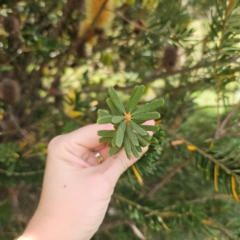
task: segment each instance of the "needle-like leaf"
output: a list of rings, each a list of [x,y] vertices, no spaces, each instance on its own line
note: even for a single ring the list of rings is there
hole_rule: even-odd
[[[105,115],[107,116],[100,117],[97,121],[97,123],[101,124],[112,123],[112,120],[113,116],[111,115]]]
[[[133,116],[144,113],[152,111],[160,107],[164,104],[164,101],[161,99],[156,99],[151,102],[140,107],[132,112],[132,114]]]
[[[116,146],[121,147],[123,143],[123,140],[126,127],[126,121],[122,121],[119,126],[116,133]]]
[[[97,132],[98,136],[107,137],[113,137],[116,132],[115,130],[100,130]]]
[[[117,124],[115,123],[119,123],[125,119],[125,117],[123,116],[116,116],[112,118],[112,123]]]
[[[126,109],[129,114],[129,112],[131,113],[136,107],[141,97],[144,92],[145,88],[146,87],[142,85],[140,86],[136,86],[133,90],[130,98],[128,102],[127,107]]]
[[[110,137],[103,137],[99,139],[99,143],[111,142],[112,138]]]
[[[131,160],[131,143],[128,137],[125,135],[124,138],[124,147],[126,154],[129,160],[130,158]]]
[[[130,140],[131,143],[136,146],[139,146],[139,143],[137,138],[134,132],[133,133],[133,129],[129,126],[127,126],[126,130],[127,128],[127,135]]]
[[[148,134],[148,133],[137,124],[133,121],[131,120],[129,121],[131,128],[132,126],[132,129],[136,131],[139,135],[144,136]]]
[[[126,111],[119,97],[113,87],[109,87],[108,90],[109,95],[113,103],[117,109],[119,111],[124,114],[126,113]]]
[[[148,141],[139,135],[137,133],[136,135],[140,144],[140,146],[145,147],[149,145],[149,141]]]
[[[139,158],[140,157],[135,145],[131,144],[131,150],[133,154],[136,158]]]
[[[147,114],[145,113],[139,114],[132,117],[132,120],[136,122],[144,122],[148,120],[154,120],[160,118],[160,114],[157,112],[148,112]]]
[[[107,98],[106,102],[111,111],[112,114],[115,115],[121,115],[121,113],[116,107],[110,98]]]
[[[112,156],[119,152],[121,149],[122,148],[115,147],[111,147],[108,153],[109,156]]]
[[[158,126],[148,125],[140,125],[141,127],[142,128],[147,131],[153,131],[154,132],[159,130],[159,127]]]
[[[110,115],[109,114],[109,113],[103,110],[99,109],[98,111],[98,115],[101,117]]]

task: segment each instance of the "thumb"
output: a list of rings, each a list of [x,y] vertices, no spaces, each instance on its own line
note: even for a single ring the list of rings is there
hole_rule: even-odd
[[[102,167],[104,172],[105,177],[113,184],[115,185],[122,173],[125,171],[132,165],[140,159],[135,158],[137,157],[132,156],[131,159],[128,159],[126,155],[126,153],[124,149],[122,149],[119,153],[110,157],[103,162],[99,167]],[[148,147],[144,147],[146,148],[142,148],[142,152],[140,154],[140,158],[148,149]]]

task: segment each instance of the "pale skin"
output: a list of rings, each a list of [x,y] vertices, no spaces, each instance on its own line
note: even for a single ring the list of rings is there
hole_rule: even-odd
[[[34,215],[23,234],[16,240],[89,240],[98,229],[104,218],[115,186],[121,174],[130,166],[138,160],[132,156],[132,160],[127,159],[124,149],[112,157],[108,157],[108,152],[109,148],[104,144],[99,144],[99,138],[96,131],[106,129],[113,129],[111,124],[101,125],[95,124],[86,126],[68,134],[62,135],[55,138],[50,142],[48,149],[48,154],[41,197],[38,207]],[[104,162],[100,164],[95,156],[91,151],[93,149],[100,153],[104,160]],[[149,121],[145,124],[153,124],[153,121]],[[142,151],[146,152],[147,148]]]

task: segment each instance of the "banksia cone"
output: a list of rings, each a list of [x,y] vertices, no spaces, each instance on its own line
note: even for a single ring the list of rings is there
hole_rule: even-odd
[[[114,125],[114,130],[104,130],[98,131],[98,135],[101,136],[100,143],[107,142],[110,148],[109,153],[109,157],[119,152],[123,147],[129,160],[132,154],[137,158],[139,158],[139,153],[142,152],[142,147],[146,147],[151,143],[157,143],[157,139],[151,136],[147,131],[152,131],[154,132],[158,130],[158,126],[146,125],[142,124],[148,120],[152,120],[160,118],[160,113],[153,111],[157,108],[163,105],[163,99],[156,99],[149,103],[139,107],[137,105],[143,93],[144,93],[145,88],[142,84],[141,86],[136,86],[133,90],[130,98],[125,109],[120,99],[112,86],[108,90],[110,98],[107,99],[106,102],[112,113],[110,114],[100,109],[98,113],[100,117],[97,122],[100,124],[111,123]]]
[[[84,2],[86,1],[82,0],[67,0],[67,8],[71,11],[79,9],[82,9],[84,5]]]
[[[18,102],[20,99],[21,94],[20,91],[20,85],[16,81],[9,79],[4,79],[0,84],[0,98],[4,103],[8,104],[12,104]]]
[[[12,34],[18,31],[19,29],[19,22],[17,18],[13,16],[8,16],[3,19],[3,23],[2,24],[4,29],[8,34]]]
[[[169,46],[165,48],[164,51],[162,59],[162,66],[167,72],[171,72],[175,70],[176,68],[176,66],[178,62],[178,53],[177,48],[176,48],[172,46]]]

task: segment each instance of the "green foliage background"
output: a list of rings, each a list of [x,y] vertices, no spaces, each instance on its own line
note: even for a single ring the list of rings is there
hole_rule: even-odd
[[[131,169],[121,177],[113,195],[105,220],[93,239],[97,240],[108,239],[164,239],[168,240],[207,239],[240,239],[240,207],[239,203],[240,157],[239,139],[240,127],[239,121],[240,115],[239,90],[240,13],[238,0],[201,0],[197,1],[189,0],[134,0],[116,0],[115,17],[111,28],[106,31],[95,29],[93,24],[89,30],[98,37],[97,45],[90,46],[85,39],[78,37],[79,23],[85,19],[83,1],[45,0],[0,0],[0,16],[2,24],[6,16],[14,16],[20,24],[14,34],[6,33],[3,24],[0,28],[0,83],[5,79],[11,79],[19,82],[22,94],[20,101],[11,105],[0,101],[0,238],[4,240],[12,239],[21,233],[32,215],[39,199],[47,151],[47,144],[54,136],[72,131],[82,126],[97,122],[97,109],[106,109],[107,87],[114,86],[125,103],[134,86],[143,84],[147,87],[141,103],[157,98],[163,98],[166,104],[158,111],[161,115],[161,131],[157,133],[161,144],[150,146],[149,152],[139,161],[138,168],[144,180],[143,187],[139,184]],[[165,52],[171,46],[171,55]]]

